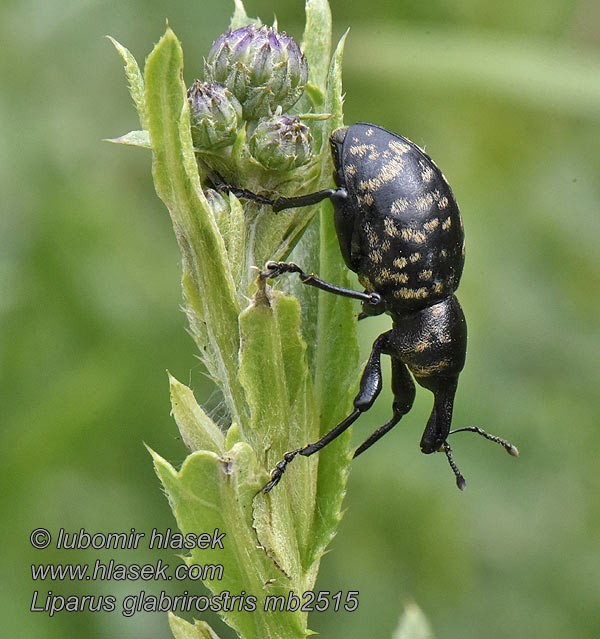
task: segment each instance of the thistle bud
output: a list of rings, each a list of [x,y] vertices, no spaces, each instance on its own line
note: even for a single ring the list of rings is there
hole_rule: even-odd
[[[295,104],[302,95],[308,76],[307,62],[295,41],[285,33],[263,26],[259,28],[252,24],[223,34],[213,43],[205,64],[205,72],[207,81],[219,83],[228,88],[237,98],[242,105],[244,116],[247,120],[255,120],[272,114],[279,105],[285,111]]]
[[[201,149],[216,150],[233,144],[242,118],[242,108],[235,96],[226,88],[217,84],[204,83],[196,80],[188,90],[187,95],[190,106],[191,129],[194,146]]]
[[[258,123],[248,143],[250,155],[266,168],[283,171],[293,169],[305,164],[310,160],[312,151],[312,136],[309,128],[300,122],[299,118],[280,115],[267,118],[262,118]]]

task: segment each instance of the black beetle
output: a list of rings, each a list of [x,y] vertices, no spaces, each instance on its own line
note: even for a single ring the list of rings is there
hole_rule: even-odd
[[[423,150],[405,138],[374,124],[360,123],[335,130],[330,139],[335,170],[334,177],[337,188],[296,197],[272,199],[245,190],[221,184],[216,186],[244,198],[271,205],[275,211],[312,204],[330,198],[334,206],[336,230],[342,255],[348,268],[357,273],[364,292],[345,289],[323,281],[292,263],[268,262],[262,278],[273,278],[285,273],[297,273],[303,283],[334,293],[363,301],[361,317],[389,313],[394,326],[376,339],[363,373],[352,413],[318,441],[287,453],[271,472],[271,480],[264,488],[266,493],[278,483],[287,465],[299,454],[307,457],[320,450],[345,430],[373,404],[382,387],[381,354],[390,355],[392,367],[393,416],[356,449],[354,457],[362,453],[392,428],[411,409],[415,395],[414,379],[434,394],[434,405],[420,443],[422,452],[428,454],[441,450],[445,452],[461,490],[467,485],[453,460],[447,439],[450,434],[462,431],[472,431],[502,445],[511,455],[518,456],[514,445],[475,426],[451,430],[453,404],[459,376],[465,362],[467,331],[465,318],[454,292],[458,286],[463,268],[465,247],[462,221],[454,195],[441,171]]]

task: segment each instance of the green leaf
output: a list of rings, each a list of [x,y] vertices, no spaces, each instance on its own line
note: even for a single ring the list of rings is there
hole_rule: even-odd
[[[356,333],[356,303],[347,298],[320,292],[314,355],[314,381],[318,411],[321,418],[320,433],[322,436],[348,415],[352,396],[357,389],[358,343]],[[317,501],[319,505],[312,528],[313,550],[315,558],[322,553],[334,534],[340,519],[349,461],[349,432],[345,432],[319,453]],[[320,240],[319,275],[327,281],[349,287],[348,271],[340,255],[338,239],[335,231],[331,203],[326,203],[322,208],[320,219]],[[340,41],[331,62],[328,78],[326,109],[334,115],[327,125],[329,131],[342,124],[341,63],[345,36]]]
[[[170,628],[175,639],[219,639],[218,636],[206,622],[196,620],[193,625],[185,620],[174,615],[173,613],[169,612],[168,615]]]
[[[340,267],[338,272],[331,273],[333,277],[347,278],[347,272],[339,253],[339,248],[332,224],[333,212],[331,204],[327,201],[318,206],[320,215],[311,221],[298,244],[294,249],[291,259],[307,270],[314,271],[323,278],[328,278],[320,267],[321,255],[321,242],[325,242],[333,260],[337,260]],[[346,32],[339,42],[330,63],[327,79],[325,110],[331,112],[331,117],[324,121],[313,122],[312,128],[315,138],[322,137],[324,144],[321,152],[320,167],[320,177],[316,188],[326,188],[331,186],[331,177],[332,169],[328,139],[332,131],[343,124],[342,68],[341,68]],[[308,347],[308,360],[310,369],[315,375],[318,364],[316,355],[318,342],[317,333],[318,317],[321,294],[317,290],[303,285],[295,279],[285,284],[286,289],[291,291],[300,300],[302,308],[302,331]],[[354,305],[339,306],[341,312],[351,313]],[[321,239],[322,227],[327,233]]]
[[[399,625],[391,639],[434,639],[433,633],[427,619],[421,609],[413,602],[410,602],[406,604],[404,613],[400,620]]]
[[[157,193],[169,209],[178,242],[183,255],[184,265],[183,283],[190,323],[201,348],[201,357],[212,377],[221,387],[232,418],[244,429],[247,417],[243,391],[237,378],[239,341],[238,323],[239,305],[224,243],[201,188],[191,137],[186,89],[182,79],[183,67],[183,56],[180,44],[173,32],[168,29],[148,58],[145,71],[146,97],[148,124],[153,150],[153,176]]]
[[[306,0],[306,24],[301,49],[307,59],[309,70],[309,81],[323,93],[325,92],[331,46],[332,21],[331,12],[327,0]]]
[[[260,25],[261,23],[258,18],[250,18],[246,13],[242,0],[234,0],[235,6],[234,13],[231,20],[230,24],[230,28],[232,31],[245,26],[252,24]]]
[[[306,345],[300,335],[300,308],[296,299],[276,291],[269,292],[259,289],[253,303],[240,317],[242,340],[240,375],[251,410],[252,420],[250,436],[254,450],[265,453],[268,467],[273,467],[288,449],[298,448],[298,444],[317,439],[319,430],[312,381],[305,359]],[[287,470],[284,480],[267,496],[255,499],[255,525],[261,542],[286,573],[297,579],[313,564],[311,524],[316,504],[315,499],[318,458],[299,457]],[[304,590],[312,588],[312,582],[301,584]]]
[[[129,50],[110,36],[106,36],[113,44],[121,56],[124,62],[126,76],[128,80],[130,93],[137,109],[141,125],[143,129],[147,129],[147,122],[145,102],[145,96],[144,81],[137,62]]]
[[[225,238],[227,245],[228,258],[231,265],[232,275],[239,292],[246,291],[248,286],[244,280],[246,273],[244,272],[245,260],[245,248],[247,244],[247,231],[245,211],[239,200],[231,193],[229,199],[230,207],[229,226]],[[239,301],[241,306],[242,300]]]
[[[325,105],[325,110],[333,115],[327,123],[329,127],[329,134],[335,129],[343,125],[343,100],[342,77],[342,62],[345,42],[349,32],[348,29],[339,41],[331,61],[327,79],[327,93]]]
[[[305,638],[306,612],[264,612],[265,597],[271,595],[287,597],[290,587],[289,581],[257,542],[256,532],[252,526],[252,500],[266,480],[265,474],[259,472],[254,452],[246,443],[238,443],[223,457],[207,451],[199,451],[188,456],[179,472],[155,452],[151,451],[156,471],[163,485],[182,534],[207,532],[217,539],[224,531],[225,537],[213,548],[195,548],[185,560],[189,564],[223,567],[222,574],[215,572],[203,582],[215,595],[227,590],[232,596],[245,594],[256,597],[256,612],[234,610],[223,612],[223,620],[246,639]]]
[[[152,149],[149,133],[145,130],[135,130],[129,132],[126,134],[117,138],[107,139],[103,140],[112,143],[139,147],[148,149]]]
[[[222,454],[225,450],[225,438],[222,432],[197,403],[191,389],[181,383],[169,374],[172,409],[173,414],[184,442],[190,451],[207,450]]]

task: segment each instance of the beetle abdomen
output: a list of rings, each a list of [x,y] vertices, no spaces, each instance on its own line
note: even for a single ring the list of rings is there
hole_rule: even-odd
[[[464,237],[459,210],[450,187],[436,165],[425,153],[409,140],[375,125],[362,123],[348,127],[343,148],[343,162],[345,182],[350,200],[355,204],[355,236],[353,261],[362,284],[369,290],[375,290],[383,296],[392,310],[407,311],[430,305],[454,292],[458,286],[464,261]]]

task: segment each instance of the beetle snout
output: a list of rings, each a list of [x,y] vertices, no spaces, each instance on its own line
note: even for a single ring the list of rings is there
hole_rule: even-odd
[[[440,451],[443,447],[444,441],[442,438],[437,438],[434,440],[425,439],[425,437],[423,437],[420,443],[421,452],[425,454],[429,454]]]

